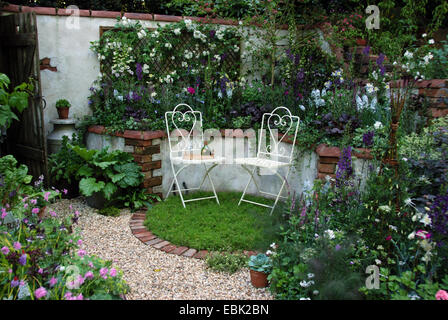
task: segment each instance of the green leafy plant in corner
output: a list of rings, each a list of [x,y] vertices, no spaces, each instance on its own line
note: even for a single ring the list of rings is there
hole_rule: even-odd
[[[88,150],[82,147],[69,145],[70,147],[77,155],[83,159],[84,163],[79,169],[77,173],[80,179],[79,184],[79,191],[85,196],[91,196],[95,193],[102,193],[105,199],[110,202],[117,201],[132,208],[138,208],[144,205],[150,206],[149,199],[142,192],[138,192],[140,184],[143,182],[143,175],[139,166],[133,160],[133,156],[127,153],[117,150],[109,152],[108,147],[101,150]]]

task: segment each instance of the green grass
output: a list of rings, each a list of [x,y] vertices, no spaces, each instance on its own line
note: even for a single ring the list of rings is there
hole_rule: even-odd
[[[276,215],[269,216],[270,209],[243,202],[238,206],[241,193],[227,192],[218,193],[221,206],[217,204],[215,199],[204,200],[186,203],[186,209],[184,209],[179,196],[171,196],[166,200],[156,204],[148,212],[144,225],[155,235],[176,245],[190,247],[200,250],[205,249],[211,251],[230,251],[263,249],[268,247],[272,237],[265,233],[275,225]],[[267,204],[272,204],[273,200],[257,197],[247,196],[247,199]],[[214,194],[203,192],[187,195],[185,199],[209,196]]]

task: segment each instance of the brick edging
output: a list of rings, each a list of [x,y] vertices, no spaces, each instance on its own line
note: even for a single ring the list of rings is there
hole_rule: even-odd
[[[150,246],[156,249],[163,251],[167,253],[190,258],[203,259],[209,254],[209,250],[199,250],[191,248],[184,246],[179,246],[172,244],[168,241],[164,240],[160,238],[155,235],[144,226],[144,221],[146,217],[146,213],[144,211],[140,211],[134,214],[133,214],[129,222],[129,225],[132,233],[135,237],[146,245]],[[243,253],[249,257],[249,256],[257,254],[257,252],[253,251],[243,251]]]

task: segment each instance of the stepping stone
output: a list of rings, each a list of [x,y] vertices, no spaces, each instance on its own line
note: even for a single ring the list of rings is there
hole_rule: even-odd
[[[187,257],[192,257],[195,253],[196,255],[197,250],[195,249],[191,249],[191,248],[189,249],[184,253],[181,255]]]
[[[174,250],[169,253],[173,253],[172,254],[180,255],[186,251],[190,249],[187,247],[179,247]]]
[[[159,249],[163,248],[165,246],[170,244],[171,243],[167,241],[163,241],[158,243],[152,246],[155,247],[153,248]]]

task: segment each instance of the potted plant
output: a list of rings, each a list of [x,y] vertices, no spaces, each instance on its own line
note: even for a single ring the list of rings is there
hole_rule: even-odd
[[[71,105],[69,101],[65,99],[60,99],[56,102],[56,106],[58,113],[59,119],[68,119],[69,111],[69,107],[70,109]]]
[[[251,282],[254,287],[259,288],[263,288],[267,286],[268,282],[267,277],[270,272],[272,267],[272,263],[270,257],[263,253],[259,253],[259,254],[251,256],[249,260],[248,264],[250,271]]]

